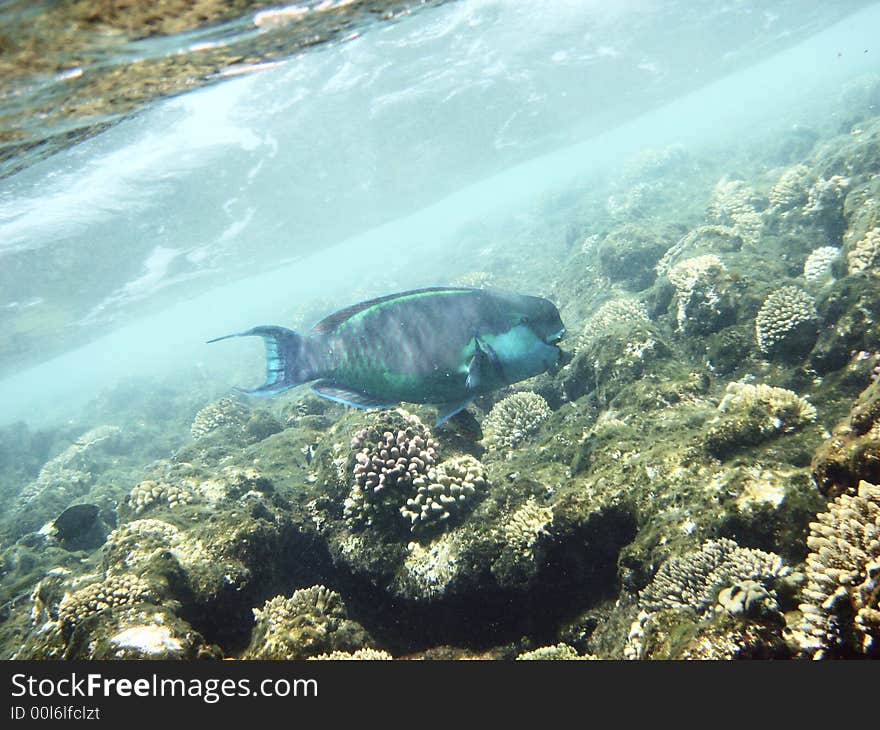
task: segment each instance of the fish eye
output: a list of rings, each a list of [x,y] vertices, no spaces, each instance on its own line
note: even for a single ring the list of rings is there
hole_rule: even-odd
[[[520,324],[526,324],[529,322],[529,318],[526,316],[522,316],[520,319]]]

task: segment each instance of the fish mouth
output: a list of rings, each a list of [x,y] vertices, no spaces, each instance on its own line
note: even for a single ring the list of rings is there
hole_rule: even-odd
[[[566,332],[564,326],[562,329],[546,338],[545,340],[546,344],[555,345],[560,342],[563,338]]]

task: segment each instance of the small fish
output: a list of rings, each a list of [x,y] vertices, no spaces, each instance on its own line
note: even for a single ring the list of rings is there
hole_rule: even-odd
[[[358,303],[327,316],[303,336],[281,326],[258,326],[246,331],[210,340],[214,342],[234,337],[258,336],[264,339],[267,359],[266,382],[258,388],[241,392],[257,395],[273,394],[312,380],[316,395],[357,408],[389,408],[403,402],[435,404],[439,409],[437,426],[468,406],[477,396],[541,373],[558,364],[561,352],[556,344],[566,333],[556,306],[541,297],[466,287],[432,287],[398,293]]]

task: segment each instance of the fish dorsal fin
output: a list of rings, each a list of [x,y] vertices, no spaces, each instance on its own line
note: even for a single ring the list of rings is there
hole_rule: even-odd
[[[334,331],[343,323],[357,314],[380,304],[400,299],[432,293],[451,292],[471,292],[480,290],[469,287],[457,287],[439,286],[411,290],[392,294],[358,303],[337,311],[324,318],[314,325],[311,330],[311,334],[326,334]]]

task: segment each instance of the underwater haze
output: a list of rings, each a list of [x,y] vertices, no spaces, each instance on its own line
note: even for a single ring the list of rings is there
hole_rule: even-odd
[[[160,19],[89,10],[83,3],[9,4],[1,12],[10,25],[39,13],[45,38],[24,33],[6,44],[0,137],[0,646],[3,658],[318,658],[669,659],[876,657],[880,651],[880,608],[874,566],[880,558],[880,152],[880,4],[865,2],[655,2],[464,0],[460,2],[249,4],[232,14],[205,1],[201,20],[172,4]],[[535,300],[506,299],[489,310],[450,301],[475,291],[540,296],[553,310],[542,330]],[[447,345],[454,388],[417,380]],[[45,47],[50,60],[29,75],[20,71],[32,47]],[[267,324],[260,337],[210,341]],[[370,300],[426,287],[418,297]],[[269,396],[243,395],[264,384]]]

